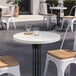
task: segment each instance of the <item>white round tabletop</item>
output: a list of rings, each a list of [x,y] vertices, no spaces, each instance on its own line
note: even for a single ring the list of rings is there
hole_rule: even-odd
[[[4,6],[0,5],[0,8],[4,9],[5,8],[9,8],[9,6]]]
[[[34,33],[30,35],[24,34],[26,32],[17,33],[13,35],[14,40],[21,43],[28,44],[44,44],[56,42],[60,40],[60,35],[56,33],[48,31],[38,31],[38,35],[35,35]]]
[[[63,9],[67,9],[67,7],[62,7],[56,6],[58,7],[50,7],[50,9],[58,9],[56,10]]]

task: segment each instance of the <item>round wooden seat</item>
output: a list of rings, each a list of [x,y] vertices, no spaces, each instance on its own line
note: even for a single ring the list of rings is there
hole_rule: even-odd
[[[49,51],[48,50],[48,54],[55,57],[59,59],[64,59],[71,58],[76,56],[76,52],[73,52],[69,50],[63,49],[59,50],[55,50],[51,51],[53,50]]]
[[[54,16],[55,15],[56,17],[56,14],[43,14],[46,16]]]
[[[75,18],[75,16],[64,16],[64,18],[69,18],[72,19],[70,18]]]
[[[0,68],[8,67],[13,66],[15,66],[19,64],[17,60],[13,57],[9,55],[4,55],[6,56],[0,56]]]
[[[11,17],[11,15],[9,14],[6,14],[2,15],[2,17]]]

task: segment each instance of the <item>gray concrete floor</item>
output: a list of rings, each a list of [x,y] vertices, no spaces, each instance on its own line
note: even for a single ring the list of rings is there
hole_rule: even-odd
[[[18,60],[20,64],[21,76],[32,76],[32,50],[31,52],[32,48],[31,45],[24,44],[18,43],[13,40],[13,35],[16,33],[25,31],[24,25],[27,23],[21,23],[23,24],[17,23],[16,22],[17,27],[16,31],[13,27],[14,26],[10,26],[10,28],[7,32],[7,30],[0,30],[0,55],[4,55],[8,54],[13,56]],[[46,55],[48,50],[57,49],[60,47],[61,41],[60,39],[60,41],[55,43],[47,44],[42,45],[42,49],[41,54],[42,58],[41,59],[42,63],[41,61],[41,76],[43,76],[44,69],[45,65]],[[73,47],[74,36],[74,32],[69,31],[66,38],[63,48],[72,49]],[[57,72],[55,64],[51,62],[49,62],[47,76],[57,76]],[[39,24],[32,25],[32,29],[34,27],[39,27],[41,31],[42,30],[46,30],[45,31],[49,30],[50,31],[54,31],[60,34],[61,36],[61,38],[63,38],[64,32],[62,32],[54,30],[46,29],[46,23],[43,27],[42,24],[39,23]],[[73,64],[71,70],[71,76],[76,76],[76,65]],[[8,75],[3,75],[6,76]]]

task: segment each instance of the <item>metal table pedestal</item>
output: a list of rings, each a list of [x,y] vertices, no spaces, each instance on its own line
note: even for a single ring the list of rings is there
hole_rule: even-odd
[[[32,44],[32,64],[33,62],[32,69],[32,76],[41,76],[41,44]]]

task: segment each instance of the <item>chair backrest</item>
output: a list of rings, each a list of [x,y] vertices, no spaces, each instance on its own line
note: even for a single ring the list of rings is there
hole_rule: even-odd
[[[49,6],[50,12],[51,13],[53,13],[52,9],[50,9],[50,7],[53,7],[48,3],[46,4]]]
[[[75,17],[76,15],[76,7],[75,9]]]
[[[62,49],[65,39],[65,38],[67,34],[67,32],[70,26],[67,26],[63,39],[61,44],[60,49]],[[73,10],[74,9],[75,9],[74,16],[76,16],[76,6],[73,6],[70,11],[69,15],[71,15],[71,14]],[[74,41],[74,45],[73,50],[76,50],[75,45],[76,47],[76,36],[75,34]],[[76,32],[75,33],[76,35]]]
[[[66,30],[64,34],[64,36],[62,40],[62,42],[60,46],[60,49],[62,49],[64,42],[67,34],[67,30],[68,31],[70,26],[67,26]],[[74,39],[73,51],[76,51],[76,31],[73,33],[75,34]],[[73,9],[75,9],[75,11],[74,14],[75,12],[74,16],[76,16],[76,6],[73,6],[70,11],[69,15],[71,15]],[[76,20],[76,19],[75,17],[72,21]]]
[[[39,14],[48,14],[48,9],[47,8],[52,6],[48,3],[42,2],[40,4],[39,10]],[[50,9],[50,13],[52,13],[52,9]]]
[[[68,30],[70,26],[67,26],[66,30],[64,34],[64,36],[62,40],[62,42],[60,48],[61,50],[62,48],[64,43],[67,33]]]
[[[66,30],[64,34],[64,36],[62,40],[62,42],[60,48],[61,50],[62,48],[64,43],[67,33],[68,30],[70,26],[67,26]],[[76,52],[76,30],[74,33],[74,39],[73,50],[74,51]]]
[[[15,9],[15,5],[11,5],[10,8],[10,15],[13,16],[14,16]]]
[[[16,18],[19,14],[19,6],[17,6],[15,8],[14,15]]]
[[[76,5],[72,7],[69,13],[69,15],[71,15],[73,10],[74,10],[74,16],[76,16]]]
[[[41,1],[40,4],[38,11],[39,14],[47,14],[47,3]]]

